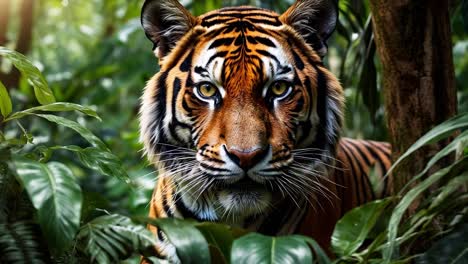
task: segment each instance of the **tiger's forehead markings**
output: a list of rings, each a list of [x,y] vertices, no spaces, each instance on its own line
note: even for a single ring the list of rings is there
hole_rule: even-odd
[[[282,26],[281,22],[278,15],[272,11],[258,8],[246,7],[234,7],[230,8],[225,8],[211,12],[203,16],[201,22],[201,26],[209,28],[209,27],[216,26],[222,24],[230,24],[234,26],[240,25],[235,23],[240,21],[249,22],[254,25],[262,24],[277,27]]]

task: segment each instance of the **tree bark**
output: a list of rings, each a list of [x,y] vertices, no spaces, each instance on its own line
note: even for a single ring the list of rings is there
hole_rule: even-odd
[[[10,5],[10,1],[5,1],[1,0],[0,3],[0,46],[4,46],[7,42],[7,33],[9,21]]]
[[[452,47],[448,1],[428,0],[371,0],[370,5],[373,16],[373,24],[376,44],[383,68],[383,84],[388,127],[393,147],[393,159],[397,158],[419,138],[433,127],[456,114],[457,108],[454,69],[452,58]],[[432,146],[412,156],[410,160],[398,167],[393,173],[393,188],[392,193],[396,193],[414,176],[423,169],[426,163],[441,146]]]
[[[32,35],[34,12],[34,6],[35,0],[22,0],[21,3],[19,12],[20,22],[20,26],[15,50],[20,53],[24,54],[28,53],[31,47],[32,43]],[[8,73],[0,73],[0,79],[7,88],[10,89],[18,86],[20,75],[19,71],[15,67]],[[0,26],[0,33],[3,28],[5,30],[4,37],[5,43],[0,43],[0,45],[4,45],[6,42],[6,34],[8,27],[8,22],[10,13],[9,10],[9,0],[0,0],[0,8],[7,8],[4,10],[0,10],[0,16],[5,15],[4,17],[0,17],[0,25],[4,20],[7,23],[3,26]],[[0,34],[0,38],[3,36]]]

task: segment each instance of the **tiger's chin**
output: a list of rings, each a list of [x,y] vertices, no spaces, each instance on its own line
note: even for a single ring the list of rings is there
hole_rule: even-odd
[[[260,215],[266,211],[272,205],[272,195],[270,191],[261,186],[255,187],[248,186],[246,187],[235,187],[223,189],[218,191],[217,198],[219,205],[220,205],[218,210],[220,215],[220,220],[229,222],[234,221],[241,220],[245,218]]]

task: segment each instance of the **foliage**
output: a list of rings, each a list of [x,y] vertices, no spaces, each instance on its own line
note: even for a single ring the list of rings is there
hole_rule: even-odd
[[[138,262],[140,253],[159,264],[158,258],[150,257],[154,238],[140,223],[152,224],[160,227],[176,247],[179,257],[183,259],[197,251],[201,260],[206,260],[208,253],[213,262],[235,263],[258,245],[267,245],[252,258],[268,256],[272,259],[317,259],[319,263],[329,263],[328,258],[311,239],[299,236],[271,237],[254,234],[244,235],[245,231],[219,224],[184,221],[154,221],[140,217],[147,214],[147,206],[156,176],[141,156],[137,117],[138,101],[145,83],[158,68],[149,43],[141,31],[138,18],[141,1],[111,0],[70,1],[44,0],[37,5],[32,52],[27,56],[35,63],[29,63],[25,56],[0,47],[1,70],[17,67],[24,76],[16,89],[7,90],[0,81],[0,133],[0,257],[13,263],[85,263],[89,262],[110,263],[131,257],[128,261]],[[466,240],[456,238],[466,237],[466,205],[468,197],[459,190],[466,182],[466,161],[467,149],[466,114],[443,125],[450,130],[438,128],[414,147],[439,140],[458,127],[464,129],[446,148],[436,155],[419,177],[427,179],[418,184],[413,183],[393,199],[375,202],[349,212],[337,225],[333,239],[333,249],[337,257],[336,262],[368,262],[381,263],[384,259],[398,263],[413,259],[421,263],[445,262],[443,251],[452,250],[450,255],[456,256],[466,245]],[[380,79],[380,64],[375,54],[369,10],[367,1],[339,0],[340,18],[337,30],[329,44],[330,52],[325,62],[342,81],[348,103],[345,132],[347,136],[386,139]],[[459,113],[467,112],[468,44],[463,16],[467,1],[453,10],[454,59],[459,97]],[[293,1],[210,0],[206,1],[182,1],[196,14],[227,5],[251,4],[283,12]],[[399,249],[410,248],[418,239],[438,240],[427,252],[413,256]],[[433,172],[434,161],[455,153],[458,159],[452,166]],[[404,221],[400,220],[409,205],[416,206],[419,212]],[[435,219],[441,227],[436,230],[428,224]],[[286,243],[293,243],[302,250],[291,250]],[[451,262],[462,263],[466,254]],[[14,40],[14,26],[8,34]],[[418,205],[413,200],[424,197]],[[181,229],[192,236],[182,236]],[[272,251],[279,258],[271,258]]]

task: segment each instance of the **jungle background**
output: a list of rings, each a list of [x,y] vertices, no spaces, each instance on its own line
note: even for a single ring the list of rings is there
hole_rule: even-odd
[[[2,108],[0,132],[0,263],[86,263],[90,262],[113,263],[118,260],[137,264],[139,256],[153,240],[144,230],[149,201],[157,174],[142,155],[142,146],[139,142],[138,121],[139,100],[146,82],[159,68],[150,42],[144,35],[139,18],[142,1],[130,0],[40,0],[0,0],[0,47],[0,89]],[[399,218],[390,216],[403,200],[382,200],[351,216],[351,223],[363,217],[368,224],[356,234],[348,233],[350,228],[343,225],[344,233],[335,251],[341,262],[378,262],[384,259],[401,263],[417,260],[423,263],[434,263],[427,260],[437,255],[438,249],[427,255],[422,254],[435,245],[431,243],[415,246],[417,240],[434,241],[445,238],[451,248],[441,247],[455,257],[448,263],[459,263],[467,259],[466,248],[467,226],[459,224],[466,221],[467,194],[460,190],[466,183],[468,88],[468,1],[448,1],[447,8],[451,38],[451,57],[453,61],[457,103],[453,111],[441,122],[459,112],[459,116],[421,141],[414,148],[449,137],[455,143],[435,160],[429,155],[424,162],[432,165],[443,156],[448,156],[444,174],[430,166],[421,166],[411,173],[425,185],[413,183],[412,188],[419,188],[401,207],[401,217],[408,207],[419,217],[410,221],[411,225],[398,230],[389,228],[378,236],[376,218],[394,219],[393,226],[399,226]],[[384,92],[383,67],[376,48],[371,18],[371,9],[380,7],[377,1],[339,0],[340,16],[336,31],[328,43],[330,51],[324,62],[342,82],[347,100],[344,135],[348,137],[392,141],[387,128],[384,102],[390,94]],[[237,254],[229,253],[230,248],[239,250],[243,243],[234,241],[241,235],[225,226],[208,225],[194,228],[190,223],[160,223],[168,235],[179,227],[189,234],[193,234],[194,247],[186,247],[181,243],[180,255],[209,248],[212,255],[222,255],[216,260],[227,262]],[[183,4],[196,15],[224,6],[248,4],[284,12],[293,0],[215,0],[197,1],[183,0]],[[314,243],[304,238],[295,237],[282,242],[299,247]],[[417,196],[430,190],[433,194],[431,202],[414,202]],[[199,236],[208,233],[219,239],[216,248],[210,240]],[[362,248],[365,238],[375,239],[370,248]],[[251,237],[256,244],[271,238]],[[400,198],[409,193],[396,190]],[[322,255],[318,260],[325,264],[328,260]],[[439,151],[449,141],[442,141]],[[346,244],[346,234],[353,242]],[[447,209],[447,201],[452,201],[451,207]],[[415,112],[405,112],[410,118]],[[409,144],[398,155],[409,149]],[[285,245],[284,254],[290,254]],[[426,128],[418,137],[430,130]],[[230,241],[224,245],[219,240]]]

